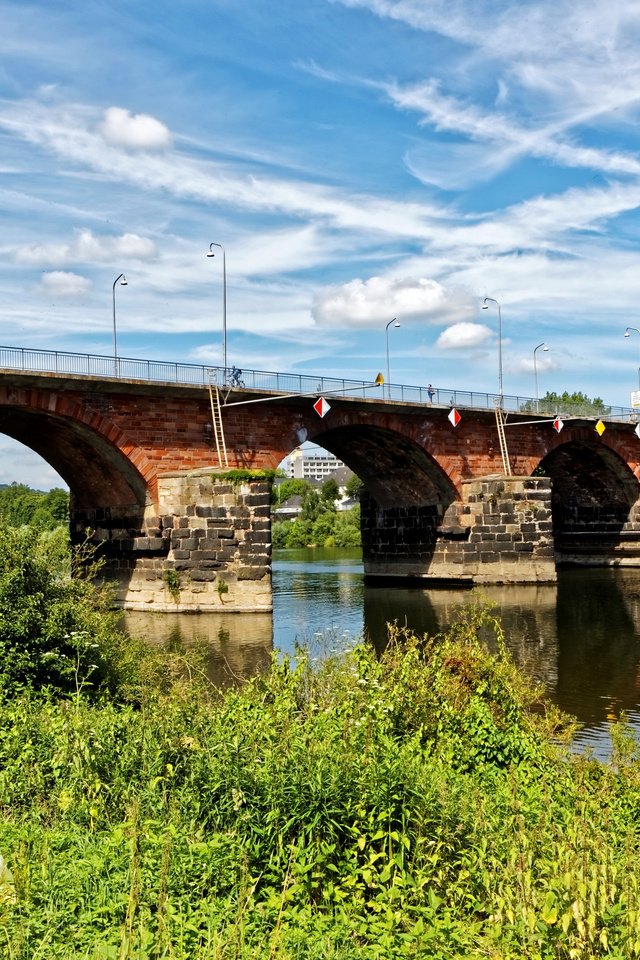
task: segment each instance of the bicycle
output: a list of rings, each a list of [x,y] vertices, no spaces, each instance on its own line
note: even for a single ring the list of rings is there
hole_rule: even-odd
[[[233,365],[230,371],[225,378],[226,385],[232,387],[245,387],[245,381],[241,378],[242,370]]]

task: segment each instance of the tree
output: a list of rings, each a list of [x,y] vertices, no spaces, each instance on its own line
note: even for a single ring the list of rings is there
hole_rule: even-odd
[[[606,416],[610,411],[610,407],[605,405],[603,400],[599,397],[591,399],[585,394],[579,391],[571,393],[565,391],[561,394],[550,391],[537,401],[530,400],[520,406],[521,412],[527,412],[553,414],[557,413],[578,416]]]
[[[345,491],[348,497],[355,499],[355,498],[359,499],[361,491],[363,487],[363,482],[356,474],[352,474],[346,484]]]
[[[35,490],[24,484],[13,483],[0,489],[0,516],[7,525],[16,527],[27,525],[39,530],[52,529],[59,525],[68,524],[69,518],[69,493],[59,487],[46,492]]]
[[[308,490],[312,489],[309,481],[299,478],[289,478],[278,484],[274,484],[272,488],[272,502],[278,504],[288,499],[293,496],[303,496]]]
[[[304,520],[314,521],[325,511],[325,506],[322,502],[320,495],[316,490],[309,486],[302,496],[302,507],[300,517]]]
[[[322,485],[320,495],[322,501],[328,509],[334,510],[336,501],[340,495],[340,490],[338,484],[334,478],[329,477]]]

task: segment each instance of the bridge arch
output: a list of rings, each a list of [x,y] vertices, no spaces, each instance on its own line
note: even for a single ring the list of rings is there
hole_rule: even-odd
[[[314,440],[341,460],[359,476],[367,490],[380,506],[387,508],[396,507],[439,506],[443,512],[459,498],[456,487],[433,456],[421,445],[397,431],[369,424],[360,423],[338,426],[315,435]]]
[[[367,578],[396,578],[399,570],[402,576],[421,576],[433,563],[445,527],[458,520],[459,495],[455,485],[440,465],[424,446],[403,434],[387,427],[362,422],[341,424],[315,435],[314,440],[333,453],[358,475],[364,483],[360,498],[363,563]]]
[[[627,461],[611,447],[601,442],[585,438],[574,438],[558,445],[544,456],[535,472],[549,476],[552,481],[552,512],[554,533],[561,535],[570,532],[590,532],[619,531],[629,521],[640,492],[639,482]]]
[[[141,516],[148,499],[148,465],[142,452],[136,457],[136,447],[108,417],[92,415],[74,402],[72,411],[65,409],[64,398],[46,391],[29,391],[29,396],[0,396],[0,431],[30,448],[52,466],[70,488],[73,511],[86,511],[139,508]]]

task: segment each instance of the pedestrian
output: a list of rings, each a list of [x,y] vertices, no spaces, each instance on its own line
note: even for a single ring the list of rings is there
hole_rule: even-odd
[[[427,390],[429,398],[429,402],[432,403],[436,392],[434,387],[433,387],[431,383],[428,384]]]

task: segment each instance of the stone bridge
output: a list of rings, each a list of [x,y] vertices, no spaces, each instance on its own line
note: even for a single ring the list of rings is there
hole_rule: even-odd
[[[460,583],[554,581],[557,563],[640,565],[640,443],[631,420],[607,420],[602,436],[594,430],[595,420],[567,419],[560,434],[547,418],[512,412],[505,423],[511,475],[505,475],[494,411],[460,408],[461,422],[453,428],[446,405],[329,396],[331,408],[323,419],[313,410],[314,397],[236,388],[226,392],[222,415],[230,469],[274,469],[298,444],[311,439],[343,460],[365,482],[362,504],[363,557],[366,577],[448,581]],[[163,610],[269,610],[271,605],[270,482],[250,477],[232,478],[220,468],[212,435],[212,411],[208,387],[89,376],[8,371],[0,372],[0,431],[32,448],[54,468],[71,488],[71,536],[76,543],[90,530],[105,559],[107,575],[117,583],[117,603],[123,607]]]

